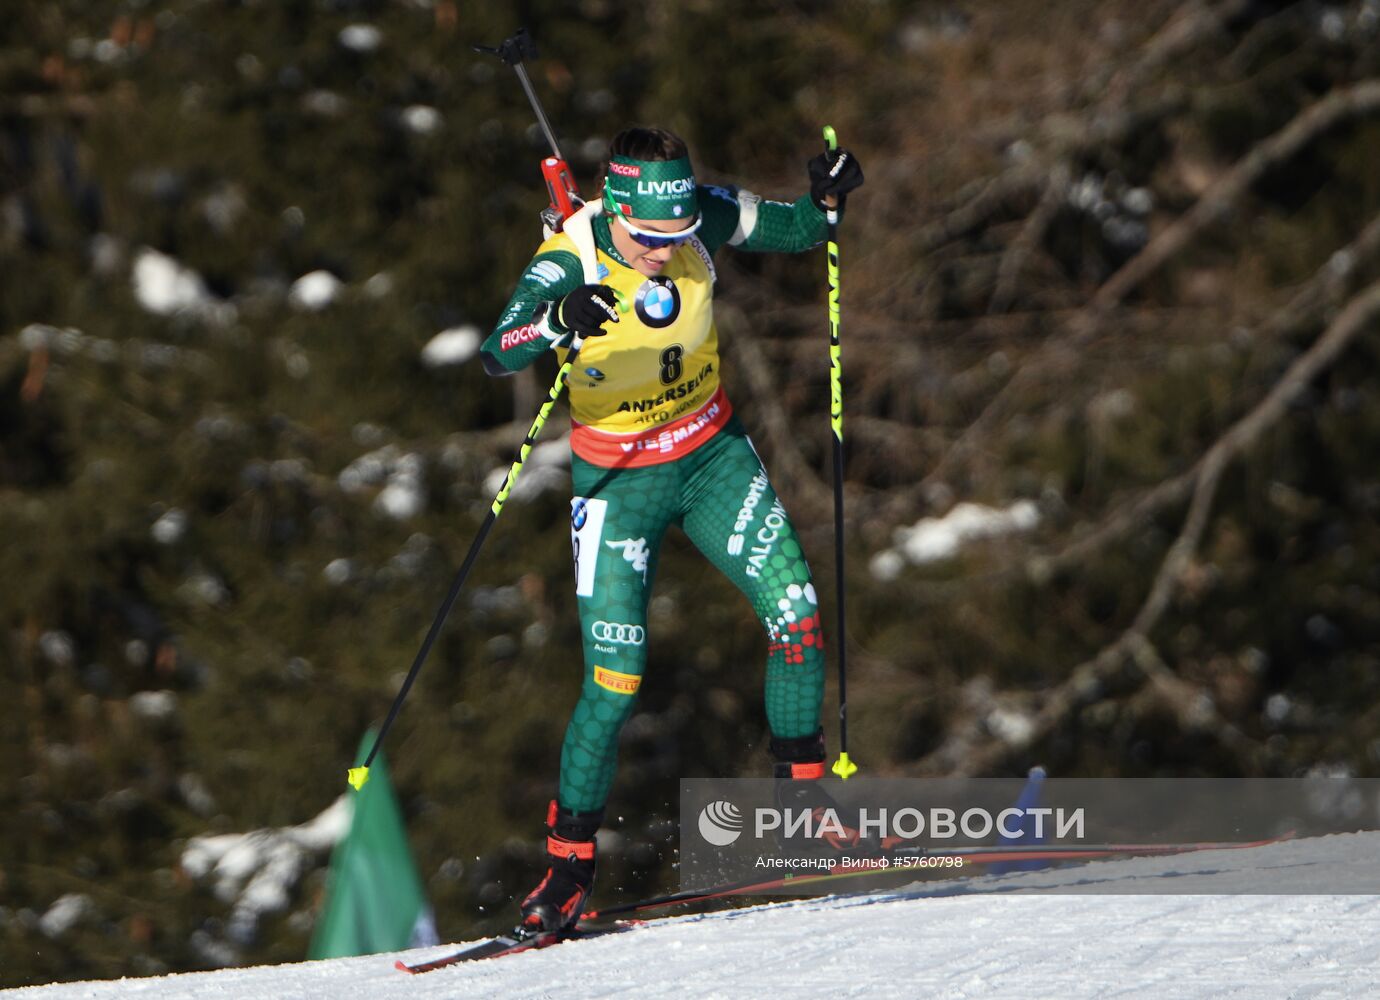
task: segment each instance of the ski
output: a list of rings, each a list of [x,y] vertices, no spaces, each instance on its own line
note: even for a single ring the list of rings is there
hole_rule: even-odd
[[[946,849],[904,849],[891,852],[886,866],[862,867],[846,870],[825,870],[815,874],[792,875],[768,880],[751,880],[656,897],[584,912],[582,920],[590,921],[622,915],[707,902],[731,897],[759,895],[788,887],[853,878],[902,874],[919,875],[928,869],[906,865],[904,860],[952,857],[961,858],[965,866],[983,866],[1014,862],[1080,862],[1138,856],[1149,857],[1178,855],[1204,851],[1253,849],[1289,840],[1295,835],[1292,831],[1279,836],[1247,842],[1195,842],[1172,844],[1110,844],[1067,846],[1025,845]]]
[[[559,934],[551,933],[520,938],[510,935],[497,936],[468,946],[456,952],[423,962],[408,963],[400,959],[395,962],[395,969],[410,974],[419,974],[461,963],[510,955],[557,942]],[[544,937],[552,940],[543,942]]]
[[[587,939],[625,931],[636,925],[637,921],[624,921],[607,927],[591,928],[577,928],[565,931],[530,933],[519,927],[512,932],[468,945],[452,953],[422,962],[408,963],[400,959],[395,962],[395,969],[415,975],[467,962],[505,957],[570,941]]]

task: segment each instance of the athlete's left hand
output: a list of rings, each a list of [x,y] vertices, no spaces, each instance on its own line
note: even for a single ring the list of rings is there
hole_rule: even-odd
[[[820,153],[807,163],[811,182],[811,195],[816,205],[822,209],[826,209],[825,197],[838,198],[838,206],[842,208],[846,195],[863,184],[864,176],[856,157],[846,149],[839,148]]]

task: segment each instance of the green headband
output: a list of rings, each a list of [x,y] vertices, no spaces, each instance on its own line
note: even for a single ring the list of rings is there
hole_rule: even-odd
[[[650,220],[694,219],[698,212],[695,180],[689,156],[667,161],[647,161],[616,155],[611,157],[606,175],[604,194],[605,208],[609,211],[629,217]]]

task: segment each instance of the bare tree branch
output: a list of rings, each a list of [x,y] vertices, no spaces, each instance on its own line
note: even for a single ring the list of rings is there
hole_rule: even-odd
[[[1180,250],[1206,226],[1227,211],[1266,170],[1281,163],[1329,129],[1347,119],[1380,112],[1380,81],[1370,81],[1330,94],[1298,115],[1284,128],[1255,147],[1235,168],[1210,188],[1189,212],[1173,223],[1109,279],[1091,299],[1086,313],[1071,320],[1071,336],[1047,344],[1043,363],[1040,358],[1021,367],[992,398],[921,484],[925,487],[943,475],[956,459],[972,451],[976,439],[1005,412],[1006,403],[1016,392],[1044,375],[1047,362],[1077,359],[1079,349],[1093,340],[1108,317],[1108,311],[1119,305],[1126,294]]]
[[[1206,453],[1188,470],[1159,484],[1120,507],[1101,523],[1055,555],[1035,558],[1028,563],[1032,577],[1040,579],[1084,563],[1100,549],[1122,537],[1158,512],[1187,498],[1204,469]],[[1344,283],[1355,271],[1358,263],[1380,255],[1380,216],[1376,216],[1351,243],[1332,254],[1328,260],[1282,309],[1271,315],[1253,335],[1272,338],[1285,335],[1316,319],[1322,309],[1337,302],[1345,292]]]
[[[997,284],[988,308],[988,314],[1005,313],[1014,299],[1021,269],[1027,257],[1038,248],[1067,193],[1070,175],[1068,165],[1060,164],[1051,171],[1039,202],[1020,232],[1009,246],[998,268]]]
[[[1103,681],[1119,669],[1128,655],[1146,660],[1143,647],[1149,643],[1148,633],[1158,624],[1203,536],[1221,475],[1230,461],[1246,451],[1284,415],[1290,402],[1335,361],[1360,333],[1373,330],[1380,317],[1380,283],[1375,283],[1353,298],[1317,341],[1294,362],[1269,393],[1251,412],[1236,423],[1215,443],[1204,458],[1183,527],[1162,562],[1147,597],[1131,625],[1116,640],[1073,669],[1070,678],[1047,695],[1020,746],[1028,746],[1051,733],[1103,686]],[[982,774],[996,767],[1015,747],[1007,743],[991,743],[966,755],[957,768],[960,774]]]
[[[1259,760],[1265,756],[1265,749],[1261,743],[1247,736],[1220,714],[1209,695],[1199,686],[1183,680],[1165,664],[1150,641],[1137,633],[1128,638],[1127,651],[1131,659],[1146,677],[1149,689],[1174,712],[1181,729],[1208,733],[1242,759]]]
[[[1141,57],[1114,75],[1102,88],[1104,105],[1120,105],[1152,74],[1223,31],[1226,25],[1250,5],[1251,0],[1230,0],[1214,3],[1201,0],[1191,0],[1180,8],[1162,29],[1142,47]]]
[[[1223,216],[1266,171],[1281,164],[1324,133],[1344,121],[1380,112],[1380,81],[1367,81],[1345,89],[1334,91],[1299,114],[1281,130],[1257,145],[1224,176],[1209,188],[1193,207],[1154,239],[1101,286],[1089,304],[1095,315],[1120,302],[1132,290],[1182,249],[1208,225]]]
[[[938,220],[923,227],[909,250],[917,256],[924,256],[981,228],[1015,201],[1033,196],[1040,190],[1044,182],[1043,171],[1029,167],[1021,167],[1006,172],[982,183],[976,194]]]
[[[724,343],[737,356],[735,368],[746,376],[752,396],[759,409],[767,440],[772,450],[774,465],[792,486],[791,492],[816,509],[823,509],[831,501],[832,493],[803,456],[796,442],[792,421],[778,400],[778,388],[772,378],[774,367],[768,364],[760,348],[746,329],[740,310],[721,306],[717,312],[718,324],[731,334]]]

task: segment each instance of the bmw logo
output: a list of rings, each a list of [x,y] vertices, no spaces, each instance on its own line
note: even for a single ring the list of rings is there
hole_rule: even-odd
[[[671,325],[678,316],[681,304],[679,292],[673,280],[667,277],[658,276],[647,279],[637,291],[635,302],[636,313],[644,324],[653,328],[661,328]]]
[[[572,513],[571,517],[572,527],[577,531],[581,529],[586,522],[588,513],[587,502],[585,498],[576,498],[572,503]]]

